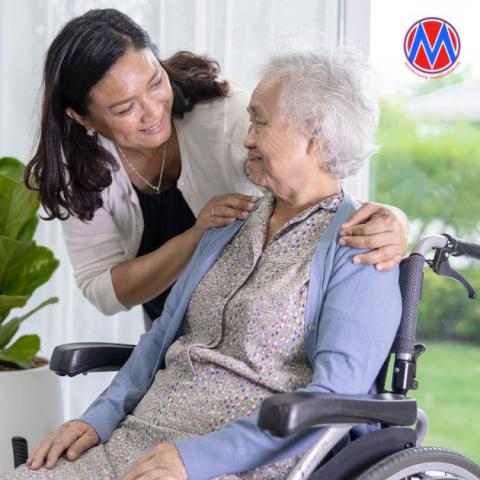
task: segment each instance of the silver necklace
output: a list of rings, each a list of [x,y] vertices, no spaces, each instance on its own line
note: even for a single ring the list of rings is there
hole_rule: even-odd
[[[119,145],[116,145],[118,151],[119,151],[123,158],[135,174],[147,185],[154,190],[156,195],[160,193],[163,175],[166,156],[168,145],[168,138],[163,149],[162,161],[162,165],[158,185],[156,186],[147,181],[136,169],[133,165],[128,159],[125,153],[120,147]]]

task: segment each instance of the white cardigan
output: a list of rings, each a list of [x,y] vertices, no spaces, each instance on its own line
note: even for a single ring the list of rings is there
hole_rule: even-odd
[[[248,127],[248,116],[246,110],[249,99],[247,93],[231,83],[229,96],[198,104],[180,120],[174,120],[179,142],[182,166],[177,185],[195,216],[212,196],[235,192],[251,195],[262,195],[259,189],[249,182],[242,168],[247,155],[242,143]],[[73,216],[62,222],[63,231],[76,282],[86,298],[104,314],[111,315],[128,309],[118,300],[113,287],[110,270],[116,265],[135,257],[141,241],[144,226],[142,213],[137,195],[121,162],[114,144],[104,137],[100,137],[101,144],[115,157],[121,169],[112,172],[112,184],[102,191],[103,207],[96,211],[92,220],[86,223]]]

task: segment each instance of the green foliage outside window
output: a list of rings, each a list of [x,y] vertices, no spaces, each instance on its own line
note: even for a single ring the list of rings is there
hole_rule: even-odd
[[[407,115],[403,107],[404,101],[400,97],[383,103],[381,107],[381,118],[376,142],[381,146],[380,152],[371,160],[371,198],[381,202],[396,205],[405,211],[411,222],[414,242],[427,233],[451,233],[465,239],[480,242],[480,216],[478,210],[480,199],[480,124],[461,121],[448,122],[417,120]],[[419,317],[419,336],[425,338],[461,340],[480,344],[480,303],[469,300],[463,287],[452,280],[427,272]],[[454,266],[470,282],[480,295],[480,263],[465,262]]]

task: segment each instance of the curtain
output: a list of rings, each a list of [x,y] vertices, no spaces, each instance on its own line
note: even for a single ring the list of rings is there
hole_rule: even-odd
[[[165,58],[180,49],[208,55],[220,61],[223,76],[251,91],[258,78],[257,67],[272,51],[290,45],[315,47],[325,43],[339,42],[338,33],[345,34],[345,0],[214,0],[47,0],[1,0],[0,8],[0,156],[15,156],[26,163],[31,156],[38,126],[41,95],[40,87],[43,59],[49,44],[62,26],[70,19],[92,8],[114,7],[131,16],[147,30],[159,48],[161,57]],[[138,306],[128,312],[108,317],[101,314],[85,300],[75,284],[72,270],[62,236],[61,227],[58,221],[41,221],[36,238],[37,243],[49,247],[60,261],[60,266],[48,283],[37,290],[25,308],[31,308],[52,295],[59,296],[59,303],[45,308],[23,324],[20,333],[39,333],[42,343],[40,354],[49,357],[55,345],[76,341],[96,341],[136,343],[143,330],[142,312]],[[108,383],[114,374],[103,373],[62,380],[66,419],[78,416]],[[366,197],[368,175],[366,169],[348,182],[349,190],[358,197]],[[355,22],[366,22],[368,31],[368,9],[361,9],[362,5],[368,5],[368,0],[360,0],[356,6]],[[368,46],[364,28],[359,34],[357,25],[352,42]]]

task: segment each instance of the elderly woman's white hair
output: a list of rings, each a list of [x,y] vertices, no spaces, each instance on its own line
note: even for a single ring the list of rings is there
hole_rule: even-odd
[[[372,77],[372,69],[364,55],[350,47],[334,48],[325,47],[315,51],[282,53],[273,55],[262,70],[264,77],[270,77],[281,82],[281,88],[279,100],[279,112],[289,123],[293,127],[308,135],[324,137],[325,141],[325,151],[327,160],[323,167],[337,178],[343,178],[357,172],[362,165],[377,149],[373,142],[374,133],[378,122],[378,106],[373,92]]]

